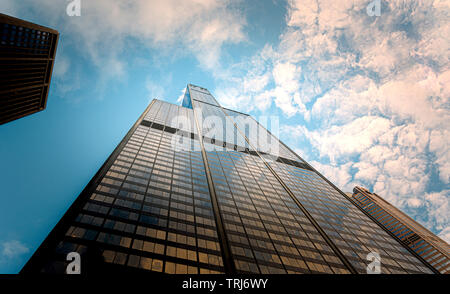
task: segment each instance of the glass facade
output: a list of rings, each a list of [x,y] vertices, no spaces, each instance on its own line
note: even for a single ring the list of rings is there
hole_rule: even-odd
[[[58,31],[0,13],[0,74],[1,78],[0,89],[0,125],[35,113],[44,110],[46,107],[58,42],[59,36]]]
[[[348,273],[348,271],[317,231],[265,166],[259,157],[252,155],[247,152],[241,152],[217,146],[216,150],[207,152],[208,161],[218,198],[220,209],[224,219],[224,226],[230,245],[234,262],[238,273]]]
[[[358,205],[376,219],[380,226],[384,227],[390,231],[406,245],[416,252],[438,271],[443,274],[450,274],[450,247],[447,243],[396,208],[379,196],[361,187],[355,187],[354,192],[352,196]]]
[[[381,256],[381,273],[433,273],[427,265],[381,228],[330,183],[250,116],[221,107],[208,90],[189,84],[181,106],[154,100],[24,268],[23,272],[64,272],[69,262],[64,260],[69,252],[78,252],[91,268],[97,266],[116,271],[138,271],[199,274],[206,273],[251,273],[274,274],[327,273],[366,273],[368,264],[367,255],[374,251]]]

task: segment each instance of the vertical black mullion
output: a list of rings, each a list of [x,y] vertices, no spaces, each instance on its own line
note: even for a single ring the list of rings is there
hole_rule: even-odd
[[[280,221],[281,226],[285,229],[286,232],[288,232],[285,225],[282,222],[282,221],[278,215],[277,212],[272,204],[268,199],[265,192],[259,183],[258,183],[254,173],[252,171],[252,176],[257,183],[259,188],[262,192],[263,196],[266,200],[269,205],[274,212],[276,216]],[[254,162],[257,167],[259,173],[261,173],[268,182],[272,188],[276,191],[275,187],[274,187],[269,179],[264,173],[260,166],[257,164],[255,159],[251,160]],[[288,233],[287,235],[291,241],[293,246],[298,250],[297,246],[293,241],[290,235]],[[303,255],[299,253],[299,256],[303,262],[305,262],[306,266],[309,268]],[[278,199],[282,200],[279,194],[278,193],[276,194]],[[248,169],[250,169],[246,161],[244,161]],[[324,257],[324,260],[330,268],[332,267],[328,264]],[[289,213],[293,215],[293,214],[289,209]],[[284,207],[288,208],[288,205],[287,207],[286,203]],[[318,250],[321,255],[323,253]],[[309,236],[308,235],[308,239],[313,243],[309,238]],[[311,269],[308,270],[312,271]],[[294,221],[297,222],[297,220]]]
[[[258,156],[264,163],[266,166],[280,183],[292,199],[302,211],[312,224],[317,230],[331,248],[343,263],[350,271],[353,275],[358,273],[351,263],[350,263],[336,245],[332,241],[322,228],[321,228],[317,222],[295,196],[293,193],[281,178],[264,158],[260,154],[257,150],[250,142],[248,138],[245,135],[238,127],[234,120],[227,115],[224,109],[220,106],[221,110],[225,115],[225,117],[231,119],[235,127],[242,137],[243,136],[248,145],[253,149]]]
[[[255,209],[255,213],[257,214],[260,221],[268,237],[268,239],[272,245],[274,249],[273,251],[277,254],[280,259],[282,268],[286,271],[284,272],[287,273],[287,270],[284,264],[281,260],[280,255],[277,248],[276,248],[275,244],[270,236],[269,231],[266,227],[263,220],[260,215],[260,212],[258,211],[250,193],[249,192],[245,183],[243,180],[238,168],[237,168],[234,157],[230,156],[231,162],[232,160],[233,165],[237,172],[237,174],[239,178],[243,184],[243,187],[247,193],[249,197],[249,199]],[[242,160],[244,165],[248,168],[247,164],[246,163],[246,158],[239,154],[239,156]],[[262,194],[264,194],[261,189],[258,184],[258,187],[261,191]],[[253,173],[250,172],[252,176],[253,178]],[[258,264],[258,261],[255,257],[255,259]]]
[[[423,258],[414,250],[412,249],[404,243],[394,234],[383,225],[369,213],[359,206],[355,201],[355,200],[350,197],[343,192],[324,176],[307,162],[301,158],[298,154],[294,152],[285,144],[277,138],[280,143],[281,144],[298,158],[310,169],[314,172],[346,199],[355,206],[365,215],[379,226],[383,230],[394,239],[399,243],[409,252],[418,259],[435,274],[441,273],[438,271],[429,263]],[[255,120],[255,122],[267,131],[271,136],[276,137],[272,133],[263,126],[259,124],[259,122]]]
[[[249,242],[248,246],[249,246],[253,254],[253,260],[259,271],[261,274],[261,272],[258,261],[254,255],[254,251],[255,251],[253,246],[250,242],[249,234],[248,234],[246,229],[242,220],[242,217],[240,212],[237,208],[238,208],[235,197],[230,185],[230,181],[226,174],[223,164],[223,159],[221,159],[219,155],[215,155],[217,156],[220,167],[219,167],[222,172],[225,176],[224,180],[227,184],[227,187],[230,193],[231,197],[231,198],[234,204],[234,208],[236,208],[238,215],[241,224],[244,231],[245,236]],[[238,175],[240,178],[239,174]]]
[[[208,160],[206,154],[203,142],[202,131],[196,116],[196,108],[193,102],[192,96],[188,87],[189,94],[193,108],[193,113],[194,119],[197,129],[202,156],[209,189],[215,218],[222,255],[223,262],[226,274],[232,274],[236,273],[235,266],[232,259],[231,251],[227,237],[225,231],[223,222],[220,211],[212,177],[209,168]]]
[[[167,240],[169,231],[170,213],[172,209],[171,207],[172,199],[173,176],[174,165],[175,161],[175,150],[172,150],[174,151],[172,161],[172,169],[170,183],[170,191],[168,205],[168,219],[167,219],[165,239],[166,243],[164,249],[164,257],[165,259],[163,265],[162,272],[165,272],[166,268],[167,246]],[[164,123],[164,127],[162,131],[160,143],[159,147],[160,145],[161,147],[161,143],[165,133],[170,134],[172,133],[170,133],[165,130],[169,123],[168,121],[170,116],[171,112],[170,108],[171,107],[176,107],[172,104],[169,108],[169,110],[167,113],[166,118]],[[174,148],[175,149],[175,146],[171,146]],[[158,155],[160,146],[158,150],[158,154],[157,152]],[[155,159],[155,164],[156,162],[156,157]]]

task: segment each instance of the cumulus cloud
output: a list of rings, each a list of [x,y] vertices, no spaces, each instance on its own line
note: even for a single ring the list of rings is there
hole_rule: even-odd
[[[449,206],[450,198],[450,190],[444,190],[440,192],[425,193],[425,204],[428,212],[426,216],[419,216],[425,223],[428,227],[434,228],[438,231],[448,231],[448,225],[450,216],[449,212],[450,208]]]
[[[348,163],[337,166],[338,165],[323,164],[317,161],[310,161],[310,164],[315,167],[315,168],[335,185],[345,192],[349,192],[353,191],[354,186],[350,183],[352,178],[351,173],[352,163]]]
[[[432,130],[430,134],[430,142],[429,147],[430,151],[434,153],[434,162],[438,167],[440,180],[448,184],[450,181],[450,164],[449,166],[450,158],[450,154],[449,141],[450,131],[444,129],[438,130]]]
[[[272,106],[279,108],[291,120],[300,117],[305,124],[282,126],[282,134],[308,142],[309,148],[299,146],[298,150],[309,151],[308,158],[315,159],[312,164],[343,189],[349,190],[356,184],[366,186],[409,213],[435,232],[448,232],[450,210],[448,206],[448,191],[443,189],[450,183],[449,133],[450,119],[450,40],[450,24],[448,20],[450,5],[449,1],[408,1],[404,0],[382,1],[381,17],[369,17],[366,12],[367,0],[338,1],[328,0],[289,0],[287,6],[286,29],[280,36],[278,44],[268,44],[249,61],[242,66],[248,70],[223,82],[221,93],[237,93],[217,96],[222,103],[239,107],[241,111],[263,111]],[[262,80],[261,87],[243,87]]]
[[[334,163],[337,157],[347,156],[362,152],[368,149],[377,139],[381,135],[388,131],[392,126],[390,121],[385,118],[374,116],[364,116],[354,120],[347,124],[343,125],[334,125],[329,128],[315,131],[306,131],[306,136],[310,139],[312,144],[319,152],[322,157],[325,156],[329,157]]]

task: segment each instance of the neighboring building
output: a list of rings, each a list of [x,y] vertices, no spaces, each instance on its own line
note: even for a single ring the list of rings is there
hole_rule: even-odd
[[[352,196],[358,205],[376,219],[380,225],[392,232],[396,236],[406,245],[412,249],[436,269],[441,273],[450,274],[450,246],[444,241],[405,214],[375,193],[372,193],[366,189],[361,187],[355,187]]]
[[[51,79],[59,33],[55,30],[38,25],[0,13],[0,125],[23,117],[40,111],[45,110]]]
[[[188,84],[183,102],[180,106],[154,99],[122,141],[25,266],[21,273],[40,272],[55,272],[64,273],[69,263],[65,259],[70,252],[78,252],[81,256],[82,273],[113,271],[119,272],[218,273],[367,273],[368,254],[377,253],[381,256],[381,273],[433,273],[434,269],[377,224],[345,195],[250,116],[221,107],[207,89]]]

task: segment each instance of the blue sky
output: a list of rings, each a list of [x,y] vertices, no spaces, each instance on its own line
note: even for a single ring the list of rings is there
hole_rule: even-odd
[[[65,0],[2,0],[0,4],[0,12],[57,29],[61,35],[46,111],[0,126],[0,156],[2,187],[0,214],[0,273],[15,273],[22,267],[152,99],[156,97],[175,104],[188,82],[208,88],[224,106],[251,114],[256,118],[262,115],[279,115],[281,139],[343,190],[350,191],[354,185],[362,185],[376,192],[446,240],[450,240],[449,216],[450,176],[449,128],[450,122],[450,81],[448,1],[381,1],[381,16],[370,16],[366,12],[367,0],[341,1],[316,0],[278,1],[240,1],[190,0],[182,1],[122,0],[82,0],[81,16],[67,16]]]

